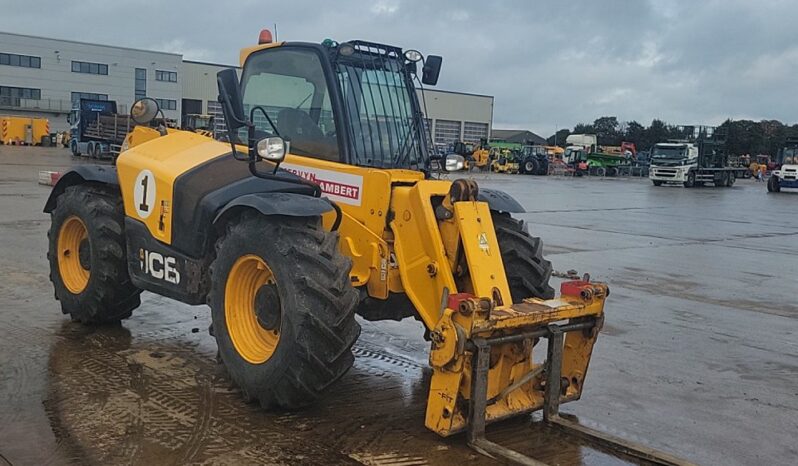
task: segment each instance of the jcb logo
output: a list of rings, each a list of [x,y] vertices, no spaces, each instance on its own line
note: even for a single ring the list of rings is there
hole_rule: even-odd
[[[141,268],[143,272],[150,275],[154,278],[174,284],[180,284],[180,274],[176,267],[176,259],[173,257],[165,257],[161,254],[156,252],[140,249],[140,260]]]

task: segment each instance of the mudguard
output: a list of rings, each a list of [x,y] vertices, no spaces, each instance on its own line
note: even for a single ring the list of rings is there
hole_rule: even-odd
[[[215,224],[232,211],[238,208],[252,208],[264,215],[281,215],[298,217],[319,216],[334,209],[327,199],[302,194],[281,192],[272,192],[270,193],[254,193],[241,196],[231,201],[218,213],[213,222]]]
[[[87,182],[97,182],[115,186],[119,185],[116,167],[105,165],[78,165],[69,171],[63,174],[52,190],[43,209],[45,213],[51,213],[56,207],[57,198],[65,191],[67,187]]]
[[[487,202],[491,210],[510,213],[522,213],[526,212],[521,204],[508,194],[502,191],[491,189],[479,188],[478,199],[480,201]]]

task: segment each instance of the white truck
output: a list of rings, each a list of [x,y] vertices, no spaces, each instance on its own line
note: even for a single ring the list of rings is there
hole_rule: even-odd
[[[721,143],[713,141],[688,142],[684,141],[672,141],[654,144],[651,154],[649,176],[654,186],[660,186],[664,183],[679,183],[688,188],[699,186],[709,183],[722,187],[729,187],[733,185],[737,177],[741,175],[741,169],[731,167],[727,156],[721,147]]]

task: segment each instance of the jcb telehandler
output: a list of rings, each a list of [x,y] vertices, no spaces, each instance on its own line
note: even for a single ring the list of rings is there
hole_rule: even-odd
[[[480,451],[516,460],[525,458],[484,439],[485,423],[544,408],[548,421],[568,424],[557,415],[559,403],[576,400],[581,396],[592,349],[602,324],[607,285],[583,280],[564,282],[558,299],[549,283],[551,264],[543,259],[540,239],[530,236],[524,224],[510,216],[524,209],[506,193],[478,188],[474,181],[432,179],[422,113],[413,80],[436,84],[442,58],[363,41],[311,43],[274,42],[265,30],[258,45],[241,50],[243,72],[240,83],[234,70],[223,70],[217,78],[228,134],[226,143],[193,132],[145,127],[160,112],[154,100],[139,100],[130,111],[138,124],[114,166],[79,165],[60,179],[43,209],[52,215],[48,256],[56,297],[73,320],[91,325],[129,318],[143,289],[190,304],[209,304],[220,358],[245,398],[267,407],[299,408],[315,400],[354,364],[351,349],[361,331],[354,314],[370,320],[417,318],[424,322],[431,345],[429,360],[433,369],[425,426],[444,436],[467,430],[469,443]],[[543,337],[548,343],[546,363],[535,362],[532,351]],[[452,154],[445,162],[450,171],[462,169],[463,158]]]

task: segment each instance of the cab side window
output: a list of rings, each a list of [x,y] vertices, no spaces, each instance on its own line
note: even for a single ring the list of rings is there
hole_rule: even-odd
[[[279,136],[290,142],[290,150],[292,154],[334,161],[340,161],[339,150],[329,92],[319,57],[314,51],[279,47],[258,52],[250,57],[242,81],[243,102],[245,111],[252,114],[258,137]]]

